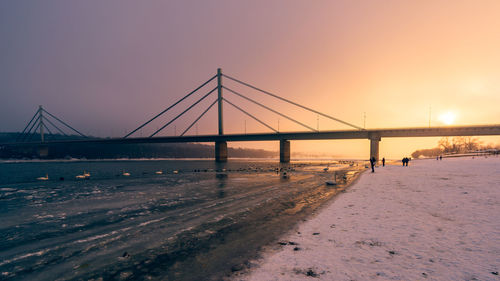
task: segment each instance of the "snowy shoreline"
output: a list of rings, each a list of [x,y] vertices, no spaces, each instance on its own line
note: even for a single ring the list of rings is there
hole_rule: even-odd
[[[262,259],[251,263],[259,264],[247,272],[232,276],[234,280],[354,280],[499,280],[500,252],[500,161],[500,157],[469,158],[412,161],[409,167],[395,166],[378,167],[375,173],[366,172],[344,193],[339,195],[320,210],[318,214],[281,238],[281,242],[262,254]]]

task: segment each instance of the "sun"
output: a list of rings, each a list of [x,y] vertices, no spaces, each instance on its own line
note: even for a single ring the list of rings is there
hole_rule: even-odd
[[[439,116],[439,120],[443,123],[447,125],[451,125],[455,123],[456,115],[454,112],[449,111],[445,113],[443,113]]]

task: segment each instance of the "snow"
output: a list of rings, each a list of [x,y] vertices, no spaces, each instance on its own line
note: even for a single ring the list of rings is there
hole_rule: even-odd
[[[322,209],[316,216],[301,224],[292,232],[281,238],[281,242],[294,242],[298,244],[276,245],[266,251],[256,267],[249,272],[234,276],[234,280],[417,280],[500,280],[498,273],[500,267],[500,157],[468,158],[411,161],[409,167],[395,166],[378,167],[374,173],[365,172],[357,182]]]

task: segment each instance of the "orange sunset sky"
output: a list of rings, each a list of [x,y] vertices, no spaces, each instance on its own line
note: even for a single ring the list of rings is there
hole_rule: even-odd
[[[0,7],[0,36],[4,43],[0,45],[0,91],[3,101],[0,105],[0,131],[21,131],[39,104],[88,134],[99,136],[122,136],[150,118],[215,74],[219,66],[229,75],[291,100],[359,126],[368,128],[418,127],[450,125],[500,124],[500,1],[259,1],[45,1],[1,2]],[[367,158],[369,151],[369,140],[345,140],[341,141],[292,141],[292,152],[298,152],[352,158]],[[320,130],[350,129],[345,126],[278,102],[252,90],[243,93]],[[410,139],[382,139],[380,157],[397,158],[409,155],[416,149],[436,147],[438,138],[414,138]],[[225,133],[270,132],[266,128],[225,104]],[[223,93],[232,101],[244,107],[270,125],[285,131],[301,131],[305,129],[283,118],[250,105],[227,93]],[[179,134],[211,103],[212,98],[194,109],[195,113],[162,131],[163,135]],[[215,106],[189,134],[210,134],[217,133]],[[228,145],[279,150],[279,144],[275,142],[233,143]],[[146,136],[175,116],[174,112],[138,134]],[[482,138],[484,143],[500,143],[500,137]],[[229,81],[223,81],[229,86],[242,90]]]

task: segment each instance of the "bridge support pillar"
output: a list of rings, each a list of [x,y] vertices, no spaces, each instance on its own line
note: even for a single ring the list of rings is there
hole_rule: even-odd
[[[44,158],[48,157],[49,153],[49,147],[46,145],[39,145],[37,149],[38,155],[39,156],[37,157]]]
[[[280,163],[289,163],[290,161],[290,141],[288,140],[280,140]]]
[[[227,162],[228,156],[227,146],[227,142],[225,141],[217,141],[215,144],[215,158],[216,162]]]
[[[370,158],[373,157],[375,157],[376,161],[377,164],[379,160],[379,142],[381,141],[381,137],[377,136],[373,136],[371,137],[370,138]]]

